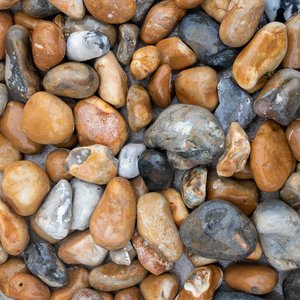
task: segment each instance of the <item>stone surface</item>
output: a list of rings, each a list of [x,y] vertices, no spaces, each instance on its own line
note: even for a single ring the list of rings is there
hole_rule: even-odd
[[[280,192],[280,198],[284,201],[290,206],[294,208],[296,210],[300,209],[300,173],[297,171],[290,176],[285,183]]]
[[[21,6],[23,11],[30,16],[37,18],[47,18],[52,16],[58,13],[58,10],[47,0],[22,0],[21,2]]]
[[[241,211],[231,204],[220,200],[213,201],[207,201],[199,207],[195,209],[183,223],[180,229],[180,236],[185,246],[191,254],[197,254],[209,258],[232,260],[242,259],[248,256],[255,248],[257,244],[257,234],[254,226],[251,222]]]
[[[221,23],[228,11],[228,7],[231,0],[204,0],[201,4],[201,8],[211,17],[217,21],[219,23]]]
[[[299,1],[295,0],[289,0],[285,1],[279,0],[266,0],[265,3],[265,12],[271,22],[276,20],[281,21],[283,21],[289,19],[291,15],[295,14],[293,13],[299,12],[300,6],[300,5]]]
[[[300,292],[300,270],[298,269],[299,270],[292,271],[287,275],[283,282],[283,290],[284,296],[286,300],[297,300]]]
[[[2,171],[3,172],[6,167],[10,164],[17,161],[21,160],[22,157],[20,152],[17,149],[4,135],[0,134],[0,171]]]
[[[182,8],[186,9],[190,9],[198,6],[204,1],[202,0],[175,0],[176,5],[177,5]]]
[[[135,287],[131,287],[131,288],[124,289],[120,291],[116,294],[115,295],[114,300],[142,300],[144,299],[139,288]]]
[[[5,64],[4,62],[0,62],[0,82],[3,83],[5,82]]]
[[[132,22],[137,24],[140,25],[144,19],[144,18],[148,11],[155,1],[156,0],[136,0],[136,6],[137,6],[135,14],[133,18],[132,17]]]
[[[130,241],[129,241],[127,245],[124,247],[118,250],[116,250],[110,251],[110,257],[113,262],[117,264],[122,265],[129,266],[132,262],[136,255],[136,252],[133,247]]]
[[[286,137],[291,150],[293,154],[297,161],[299,161],[300,159],[300,122],[299,120],[295,120],[287,127],[286,132]]]
[[[8,258],[8,254],[7,253],[4,249],[0,243],[0,265],[1,265],[6,262]]]
[[[255,296],[246,293],[238,292],[224,291],[221,291],[217,292],[214,298],[214,300],[262,300],[263,298]]]
[[[18,4],[19,0],[1,0],[0,5],[0,9],[2,10],[10,8]]]
[[[73,19],[81,19],[84,17],[85,13],[85,7],[83,3],[83,0],[46,0],[51,4],[57,8],[59,10],[67,15]]]
[[[78,289],[72,296],[71,300],[103,300],[100,295],[99,293],[92,289],[86,288],[82,288],[84,289]]]
[[[11,15],[8,11],[1,11],[0,14],[0,54],[0,58],[2,61],[5,57],[5,39],[7,32],[12,25],[14,24],[13,19]]]

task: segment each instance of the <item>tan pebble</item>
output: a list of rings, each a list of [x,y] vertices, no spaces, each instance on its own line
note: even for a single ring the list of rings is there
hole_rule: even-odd
[[[286,131],[286,135],[288,143],[291,149],[293,154],[297,161],[300,161],[300,120],[295,120],[287,127]]]
[[[175,0],[176,5],[180,7],[181,8],[186,9],[190,9],[198,6],[204,1],[202,0]]]
[[[219,261],[216,259],[203,257],[199,255],[190,253],[187,249],[185,249],[185,253],[186,255],[190,260],[195,267],[199,267],[216,263]]]
[[[38,23],[42,21],[42,19],[40,19],[30,16],[25,13],[21,11],[14,13],[14,20],[15,24],[23,26],[29,30],[33,30],[37,25]]]
[[[100,296],[100,293],[92,289],[88,288],[82,288],[80,289],[79,289],[73,294],[71,299],[69,300],[102,300],[106,299]],[[107,299],[112,300],[113,300],[113,297]]]
[[[185,10],[177,6],[175,2],[171,0],[165,0],[159,2],[152,7],[147,14],[144,20],[143,24],[141,28],[140,35],[142,41],[147,44],[155,44],[162,39],[169,35],[178,22],[180,21],[185,14]]]
[[[128,89],[127,84],[127,76],[120,65],[113,52],[109,51],[107,54],[97,59],[94,66],[99,75],[100,79],[100,84],[98,92],[101,98],[110,104],[118,108],[124,106],[126,102],[126,98]]]
[[[14,23],[13,19],[11,15],[8,11],[0,11],[0,60],[3,60],[5,56],[5,40],[6,34],[8,30]],[[0,10],[1,8],[1,0],[0,2]]]
[[[140,48],[134,52],[131,63],[130,64],[130,70],[136,80],[142,80],[149,76],[152,73],[157,69],[161,61],[161,57],[159,52],[157,48],[154,46],[147,46]]]
[[[126,246],[133,234],[136,217],[136,197],[135,192],[129,181],[127,179],[120,177],[116,177],[109,182],[99,202],[92,215],[90,222],[90,231],[96,243],[103,248],[110,250],[117,250]]]
[[[100,291],[98,291],[98,294],[103,298],[98,300],[113,300],[114,297],[113,297],[111,293]],[[77,299],[80,300],[84,300],[82,299]],[[89,300],[91,299],[87,299],[85,300]]]
[[[0,242],[0,265],[1,265],[6,262],[8,258],[8,254],[7,253],[2,246]]]
[[[85,7],[83,3],[83,0],[48,0],[49,2],[50,3],[62,12],[68,16],[73,19],[81,19],[84,17],[85,13]]]
[[[83,146],[97,144],[101,144],[110,147],[114,155],[118,153],[127,139],[128,137],[128,130],[126,122],[120,113],[110,105],[98,97],[94,96],[80,101],[76,104],[74,111],[75,120],[78,137],[80,145]]]
[[[17,149],[4,135],[0,134],[0,171],[2,171],[10,164],[17,161],[21,160],[22,156],[20,152]]]
[[[233,176],[238,179],[253,179],[253,177],[251,173],[249,159],[248,160],[245,166],[241,171],[234,173],[234,175]]]
[[[231,1],[232,0],[204,0],[201,4],[201,8],[210,16],[218,22],[221,23],[228,11],[228,7]]]
[[[250,255],[245,258],[249,260],[253,260],[257,261],[260,260],[263,254],[262,248],[261,247],[259,243],[257,243],[256,247],[252,253]]]
[[[14,101],[10,101],[7,105],[5,110],[0,120],[0,130],[3,135],[21,152],[25,154],[36,154],[41,151],[42,145],[39,144],[29,139],[25,134],[21,126],[22,116],[23,116],[24,104],[20,102]]]
[[[161,63],[170,65],[173,70],[181,70],[186,68],[196,63],[197,61],[197,56],[180,38],[176,37],[171,37],[159,41],[156,46],[159,51],[161,55]]]
[[[64,168],[69,174],[82,180],[101,185],[106,184],[113,178],[117,175],[118,163],[117,159],[113,155],[111,151],[108,147],[99,144],[90,146],[74,148],[69,154],[65,162]]]
[[[150,98],[148,93],[141,85],[137,84],[133,84],[129,89],[127,97],[127,102],[128,122],[130,129],[135,132],[145,127],[152,121],[153,117],[152,107],[151,105]]]
[[[148,188],[145,183],[142,177],[140,176],[138,176],[130,180],[131,183],[135,191],[137,198],[138,199],[144,195],[144,194],[148,193]]]
[[[19,0],[0,0],[0,10],[3,10],[8,9],[14,6],[19,3]]]
[[[226,149],[224,153],[220,158],[216,168],[219,176],[228,177],[232,176],[236,173],[244,169],[251,151],[250,143],[248,137],[246,133],[241,126],[236,122],[232,122],[227,132],[226,137]]]
[[[56,24],[60,29],[64,31],[65,21],[65,19],[63,14],[57,14],[52,20],[52,22]]]
[[[169,65],[165,64],[163,64],[157,69],[151,78],[148,85],[148,89],[152,102],[157,106],[161,108],[165,108],[169,105],[171,101],[172,83],[172,70]]]
[[[218,95],[217,91],[218,79],[217,74],[215,70],[209,67],[197,67],[189,69],[180,72],[177,76],[175,82],[175,89],[176,95],[178,99],[181,103],[187,104],[198,105],[212,111],[217,107],[218,103]]]
[[[72,136],[69,138],[68,138],[64,141],[62,143],[54,144],[55,147],[60,148],[64,148],[71,149],[75,147],[78,143],[78,136],[76,132],[74,132]]]
[[[136,287],[130,287],[132,288],[125,289],[120,291],[115,295],[114,300],[144,300],[140,290]]]

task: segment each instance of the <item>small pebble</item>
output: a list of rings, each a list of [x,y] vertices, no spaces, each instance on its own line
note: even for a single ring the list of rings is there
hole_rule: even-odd
[[[131,287],[131,288],[124,289],[120,291],[115,294],[114,300],[144,300],[144,299],[139,288],[135,287]]]
[[[156,0],[136,0],[136,6],[137,6],[135,14],[133,18],[132,17],[132,22],[138,24],[136,25],[140,25],[144,19],[144,18],[148,11],[151,7],[155,1]]]
[[[117,264],[122,265],[129,266],[132,262],[136,255],[136,252],[133,247],[130,241],[125,247],[124,247],[118,250],[116,250],[110,251],[110,257],[113,262]]]
[[[290,123],[286,130],[286,137],[291,150],[294,156],[297,161],[300,161],[300,121],[298,120],[294,120],[294,121]]]
[[[47,0],[48,2],[54,6],[59,10],[65,14],[73,19],[81,19],[84,17],[85,13],[85,7],[83,1],[84,0]]]
[[[21,154],[17,149],[4,135],[0,134],[0,171],[2,171],[3,172],[6,167],[12,163],[13,163],[22,159],[22,155]]]
[[[289,177],[280,191],[280,198],[284,201],[290,206],[296,210],[300,210],[300,172],[296,172],[291,174],[291,176]]]
[[[32,17],[39,18],[47,18],[52,16],[58,13],[58,10],[47,0],[22,0],[21,3],[22,10],[27,14]]]

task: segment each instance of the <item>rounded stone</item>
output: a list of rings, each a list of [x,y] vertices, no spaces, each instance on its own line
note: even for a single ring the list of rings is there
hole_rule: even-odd
[[[37,25],[38,23],[42,21],[42,19],[36,18],[29,15],[21,11],[19,11],[14,14],[14,21],[16,25],[20,25],[24,27],[28,30],[30,31],[34,29]]]
[[[68,16],[74,19],[82,19],[84,16],[86,11],[85,8],[83,1],[84,0],[48,0],[48,2],[64,13]]]
[[[131,288],[124,289],[120,291],[115,295],[114,300],[142,300],[144,299],[139,288],[135,287],[131,287]]]
[[[21,160],[22,156],[20,152],[17,149],[4,135],[0,134],[0,171],[2,171],[3,172],[6,167],[12,163]]]
[[[238,292],[224,291],[220,291],[215,294],[214,300],[262,300],[265,299],[260,297],[254,296],[246,293]]]
[[[86,288],[81,288],[83,289],[79,289],[73,294],[71,299],[69,300],[103,300],[99,293],[92,289]]]
[[[288,178],[280,192],[280,198],[284,201],[290,206],[294,208],[295,210],[299,210],[300,208],[300,188],[299,190],[300,184],[300,171],[299,173],[298,171],[294,173]]]
[[[204,1],[202,0],[175,0],[176,5],[177,5],[182,8],[185,9],[190,9],[198,6]]]
[[[208,15],[219,23],[221,23],[228,11],[228,7],[231,0],[205,0],[201,3],[201,7]]]
[[[129,266],[132,262],[136,255],[136,252],[133,247],[130,241],[129,241],[127,245],[124,247],[118,250],[116,250],[110,251],[109,256],[110,254],[110,259],[115,263],[121,265]]]
[[[22,0],[21,3],[22,11],[23,11],[28,15],[32,17],[39,18],[47,18],[52,16],[58,13],[58,11],[53,5],[52,6],[48,0]]]
[[[299,120],[295,120],[287,127],[286,132],[286,137],[291,150],[294,156],[297,161],[300,161],[300,122]]]
[[[286,300],[297,300],[299,296],[300,290],[300,269],[292,271],[285,277],[285,278],[283,282],[283,290],[284,296]]]
[[[5,58],[5,38],[6,34],[10,27],[14,24],[13,19],[11,15],[8,11],[1,11],[0,14],[0,58],[1,60]]]
[[[137,24],[140,25],[144,19],[148,11],[151,7],[155,1],[156,0],[136,0],[137,9],[136,10],[134,17],[132,18],[132,22]]]

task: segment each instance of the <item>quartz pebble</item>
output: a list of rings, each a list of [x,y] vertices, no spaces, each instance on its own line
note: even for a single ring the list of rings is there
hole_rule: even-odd
[[[136,253],[130,241],[128,243],[125,247],[118,250],[116,250],[110,251],[110,257],[113,262],[117,264],[122,265],[129,266],[132,262],[136,255]]]
[[[27,14],[32,17],[39,18],[47,18],[52,16],[58,13],[58,10],[49,2],[51,1],[39,0],[22,0],[21,3],[22,10]]]
[[[285,278],[283,282],[283,291],[285,299],[290,300],[297,300],[298,297],[300,292],[300,269],[289,272],[288,274]]]
[[[85,7],[83,3],[83,0],[48,0],[50,4],[51,4],[57,8],[59,10],[67,15],[73,19],[82,19],[85,14]]]
[[[10,13],[6,11],[0,11],[0,52],[0,58],[1,60],[5,58],[5,37],[9,29],[14,23],[13,24],[13,19]],[[0,2],[0,6],[1,8],[1,4]]]

